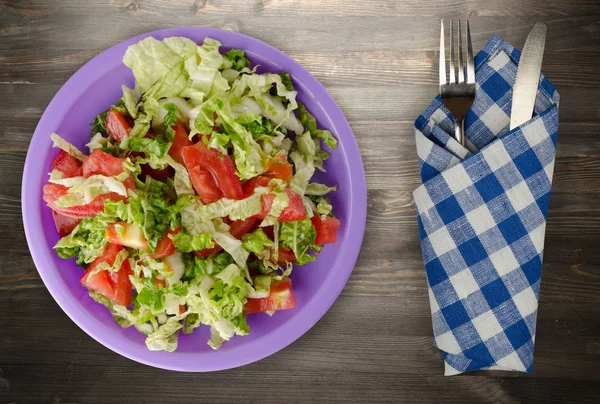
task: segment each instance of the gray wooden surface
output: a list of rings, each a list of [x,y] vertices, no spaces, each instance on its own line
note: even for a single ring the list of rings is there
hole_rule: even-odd
[[[208,402],[212,403],[353,402],[515,403],[519,402],[584,403],[598,402],[600,395],[600,40],[600,3],[596,0],[469,0],[417,0],[395,1],[359,0],[314,0],[302,1],[250,0],[0,1],[0,246],[0,403],[69,403]],[[330,91],[350,121],[362,153],[368,184],[368,221],[364,244],[352,277],[334,306],[315,327],[292,345],[267,359],[238,369],[209,374],[181,374],[143,366],[115,354],[94,341],[68,319],[46,291],[30,258],[22,227],[20,209],[20,181],[28,143],[42,112],[62,84],[85,62],[111,45],[137,34],[156,29],[184,25],[220,27],[245,33],[282,49],[310,70]],[[532,375],[483,372],[448,378],[443,376],[442,356],[433,346],[426,284],[411,192],[419,183],[412,122],[436,93],[438,18],[470,18],[475,48],[479,49],[494,32],[521,49],[529,29],[540,19],[549,25],[543,71],[561,92],[561,120],[553,191],[549,211],[534,368]]]

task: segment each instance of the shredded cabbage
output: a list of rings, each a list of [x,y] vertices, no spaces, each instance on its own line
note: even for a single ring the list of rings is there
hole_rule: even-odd
[[[127,306],[115,303],[102,294],[104,290],[90,290],[91,298],[107,307],[117,323],[126,328],[132,326],[145,335],[148,349],[171,352],[177,348],[179,333],[190,333],[203,324],[210,328],[209,346],[216,350],[235,335],[242,336],[250,332],[244,309],[249,299],[269,298],[272,282],[289,276],[293,268],[292,263],[278,264],[280,248],[293,252],[296,266],[314,261],[322,246],[315,245],[316,230],[311,221],[312,216],[331,217],[334,209],[326,194],[338,188],[310,182],[316,170],[324,170],[329,153],[338,144],[330,131],[317,128],[316,120],[298,100],[290,74],[257,73],[242,50],[232,49],[223,54],[219,41],[207,38],[199,45],[186,38],[172,37],[161,40],[148,37],[129,47],[122,62],[134,72],[134,87],[122,86],[122,97],[92,122],[88,151],[101,150],[123,161],[124,172],[116,176],[97,174],[84,176],[82,172],[68,178],[57,164],[50,174],[49,183],[65,186],[68,190],[51,204],[58,211],[80,205],[82,210],[99,196],[111,194],[102,207],[79,222],[69,234],[61,238],[54,247],[60,258],[75,258],[78,265],[86,267],[95,262],[87,281],[102,272],[117,273],[127,260],[131,268],[132,300]],[[218,198],[215,202],[204,204],[197,194],[207,188],[220,193],[223,186],[213,166],[227,155],[233,160],[227,166],[243,193],[234,199]],[[110,266],[104,259],[109,244],[106,229],[118,222],[131,224],[140,231],[115,231],[110,242],[124,245]],[[189,140],[181,138],[181,125],[187,126],[190,141],[205,143],[212,154],[190,162],[182,151]],[[87,156],[57,134],[51,134],[54,144],[83,163]],[[128,133],[117,136],[113,133],[115,122],[106,125],[110,109],[117,115]],[[305,219],[282,223],[284,211],[303,208],[306,212]],[[303,205],[298,206],[295,192],[302,197]],[[265,212],[267,197],[271,207]],[[144,250],[130,247],[142,245]]]

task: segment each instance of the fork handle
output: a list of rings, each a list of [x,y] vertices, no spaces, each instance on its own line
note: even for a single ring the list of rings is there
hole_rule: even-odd
[[[464,120],[461,120],[455,123],[455,139],[463,146],[467,145],[466,144],[464,134]]]

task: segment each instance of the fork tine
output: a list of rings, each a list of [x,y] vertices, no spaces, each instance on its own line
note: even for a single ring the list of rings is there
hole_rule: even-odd
[[[463,83],[464,81],[464,70],[465,66],[463,62],[463,49],[462,30],[461,21],[459,18],[458,23],[458,83]]]
[[[452,19],[451,21],[450,32],[450,62],[449,75],[450,75],[449,79],[449,83],[456,83],[455,66],[455,58],[454,53],[455,55],[454,38],[454,23]]]
[[[444,32],[444,23],[442,18],[441,23],[440,46],[439,69],[439,81],[440,85],[447,84],[446,74],[445,55]]]
[[[470,29],[469,21],[467,19],[466,23],[467,39],[467,83],[471,84],[475,84],[475,78],[474,63],[472,43]]]

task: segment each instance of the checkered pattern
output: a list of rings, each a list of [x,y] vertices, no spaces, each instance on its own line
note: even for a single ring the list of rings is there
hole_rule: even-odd
[[[503,369],[529,372],[532,366],[546,218],[553,172],[558,126],[558,94],[550,82],[542,76],[535,105],[534,118],[521,126],[509,132],[512,92],[520,53],[495,35],[475,58],[477,85],[476,99],[465,120],[467,150],[453,138],[454,122],[438,96],[415,122],[415,134],[423,184],[414,193],[423,254],[428,281],[435,345],[445,353],[446,376],[478,369]]]

